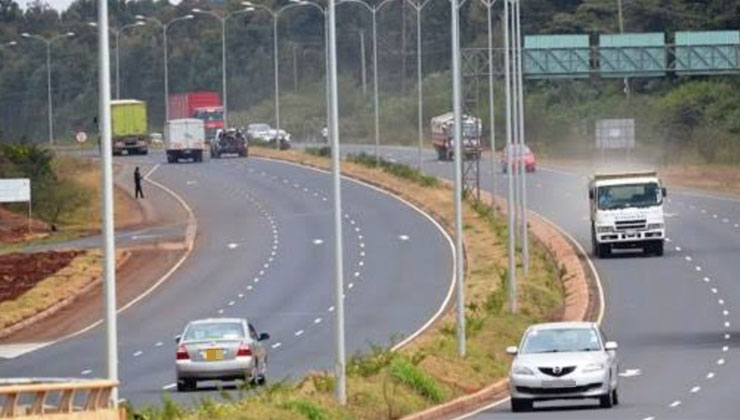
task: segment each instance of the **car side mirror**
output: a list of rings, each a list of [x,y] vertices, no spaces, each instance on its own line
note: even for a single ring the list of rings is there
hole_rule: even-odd
[[[180,335],[176,335],[175,338],[175,343],[178,344],[179,344],[182,338],[182,336]]]
[[[610,351],[614,351],[618,349],[618,345],[616,342],[610,341],[605,343],[605,350]]]
[[[512,356],[514,356],[518,354],[518,348],[515,346],[510,346],[506,348],[506,353]]]
[[[663,187],[662,190],[662,195],[664,198],[667,197],[667,188]]]
[[[261,333],[259,336],[258,341],[265,341],[270,339],[270,335],[267,333]]]

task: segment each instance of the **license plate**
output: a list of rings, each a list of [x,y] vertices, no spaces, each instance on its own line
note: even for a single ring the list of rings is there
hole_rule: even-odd
[[[572,388],[576,387],[576,382],[573,380],[546,380],[542,381],[542,388]]]
[[[208,349],[206,352],[206,357],[205,357],[207,361],[214,361],[223,360],[224,358],[224,354],[223,349]]]

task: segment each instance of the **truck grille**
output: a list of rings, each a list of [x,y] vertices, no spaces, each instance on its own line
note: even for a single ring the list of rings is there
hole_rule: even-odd
[[[638,220],[620,221],[616,221],[615,224],[616,230],[620,231],[627,230],[642,230],[646,228],[647,221],[644,219],[640,219]]]

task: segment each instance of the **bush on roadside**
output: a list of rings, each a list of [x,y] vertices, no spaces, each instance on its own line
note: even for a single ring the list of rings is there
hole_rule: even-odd
[[[390,162],[382,158],[377,158],[362,151],[360,154],[349,154],[346,159],[350,162],[373,168],[379,168],[385,172],[410,181],[425,187],[431,187],[435,188],[440,186],[440,182],[436,177],[427,175],[417,169],[405,164]]]

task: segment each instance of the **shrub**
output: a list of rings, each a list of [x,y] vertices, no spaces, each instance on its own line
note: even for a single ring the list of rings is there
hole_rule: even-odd
[[[440,185],[439,180],[433,176],[426,175],[417,169],[405,164],[396,163],[390,162],[382,158],[376,160],[375,156],[363,152],[356,155],[352,154],[348,155],[347,160],[354,163],[373,168],[379,168],[385,172],[400,178],[406,179],[422,186],[435,188]]]
[[[310,420],[327,420],[329,417],[327,413],[323,410],[316,404],[312,402],[303,400],[295,400],[282,404],[282,407],[297,412],[307,419]]]
[[[437,382],[432,378],[424,373],[406,359],[400,357],[394,359],[390,366],[390,373],[393,378],[398,381],[409,387],[419,394],[433,402],[438,403],[444,401],[444,395]]]

